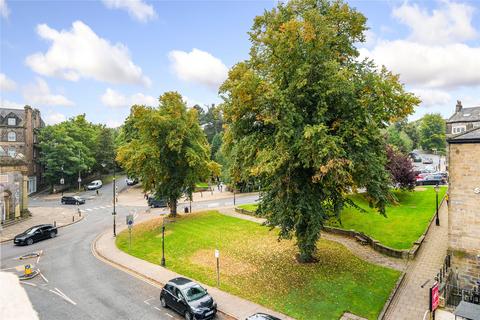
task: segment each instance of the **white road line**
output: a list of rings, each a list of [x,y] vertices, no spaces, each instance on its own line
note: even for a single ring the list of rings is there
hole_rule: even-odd
[[[44,280],[44,281],[48,283],[49,282],[46,278],[41,272],[40,275]]]
[[[92,211],[92,209],[88,208],[90,209],[86,209],[86,211]]]
[[[4,271],[7,270],[16,269],[16,267],[12,267],[8,268],[0,269],[0,271]]]
[[[25,284],[36,287],[36,284],[26,282],[22,281],[19,281],[20,283]]]
[[[102,206],[98,208],[102,209],[105,209],[107,207]]]
[[[148,301],[153,299],[156,297],[151,297],[147,299],[143,302],[146,303],[148,305],[150,305],[150,303],[148,303]]]
[[[100,207],[96,207],[91,210],[98,210],[99,208]]]
[[[61,291],[57,288],[54,289],[58,291],[58,293],[54,291],[50,290],[51,291],[57,294],[67,301],[74,305],[76,305],[76,303],[67,296]]]
[[[174,316],[166,312],[165,314],[170,317],[173,318]],[[157,309],[158,309],[158,308],[157,307]],[[160,309],[159,308],[159,310],[160,310]]]
[[[147,301],[144,301],[145,304],[150,305]]]
[[[156,307],[153,308],[157,309],[155,310],[162,311],[160,308]]]
[[[41,255],[40,254],[37,258],[36,264],[39,264],[40,259]]]

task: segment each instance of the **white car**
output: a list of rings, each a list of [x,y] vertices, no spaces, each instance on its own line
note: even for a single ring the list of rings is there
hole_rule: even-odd
[[[93,190],[100,189],[102,186],[103,185],[101,180],[95,180],[93,181],[89,184],[86,186],[87,190]]]

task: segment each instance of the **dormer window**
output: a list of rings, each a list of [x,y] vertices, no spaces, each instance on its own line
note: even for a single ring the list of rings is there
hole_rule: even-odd
[[[15,142],[16,140],[16,133],[12,131],[13,132],[9,132],[8,135],[8,141],[11,142]]]
[[[16,119],[14,118],[8,118],[8,125],[11,126],[16,126]]]

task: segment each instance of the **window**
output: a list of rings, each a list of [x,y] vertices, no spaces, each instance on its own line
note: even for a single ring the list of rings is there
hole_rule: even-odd
[[[4,148],[0,146],[0,156],[5,156],[7,154],[4,149]]]
[[[9,147],[8,150],[8,156],[13,157],[17,156],[16,155],[16,151],[15,147]]]
[[[8,118],[8,125],[11,126],[15,126],[16,124],[16,119],[14,118]]]
[[[452,133],[455,134],[460,133],[466,131],[466,126],[457,126],[452,128]]]
[[[16,141],[16,133],[12,131],[13,132],[9,132],[8,135],[8,140],[9,142],[14,141]]]

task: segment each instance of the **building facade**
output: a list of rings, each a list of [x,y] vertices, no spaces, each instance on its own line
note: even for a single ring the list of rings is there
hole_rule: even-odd
[[[468,131],[474,128],[480,127],[480,106],[468,108],[463,108],[461,101],[457,101],[455,112],[446,122],[447,126],[446,132],[448,136],[453,135]]]
[[[27,190],[28,186],[28,178],[26,174],[28,170],[27,165],[23,160],[8,157],[0,158],[0,218],[1,224],[17,219],[27,213],[28,205],[28,195]]]
[[[452,265],[458,276],[459,285],[463,288],[470,290],[477,287],[477,281],[480,281],[480,126],[455,136],[448,138],[449,174],[449,250],[452,255]]]
[[[0,163],[4,159],[11,158],[23,160],[26,164],[27,168],[26,174],[28,178],[27,193],[30,194],[37,191],[37,187],[43,183],[42,178],[42,167],[38,161],[39,155],[39,151],[37,141],[38,130],[45,125],[41,118],[40,111],[25,105],[24,109],[18,109],[0,108]]]

